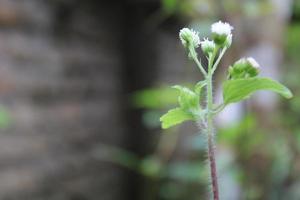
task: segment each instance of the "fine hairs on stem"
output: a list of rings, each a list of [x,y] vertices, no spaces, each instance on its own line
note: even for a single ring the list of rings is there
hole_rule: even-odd
[[[178,85],[172,87],[180,92],[178,98],[179,107],[170,110],[160,118],[162,124],[162,128],[166,129],[179,124],[187,120],[191,120],[196,122],[202,134],[206,134],[207,144],[207,151],[210,174],[212,197],[213,200],[219,200],[219,190],[217,174],[214,127],[214,119],[215,115],[222,111],[228,104],[238,102],[250,97],[251,94],[258,90],[269,90],[277,93],[287,98],[291,98],[293,96],[290,90],[278,82],[269,78],[258,77],[260,65],[251,57],[245,58],[241,58],[228,68],[227,80],[223,81],[223,102],[219,105],[215,105],[213,97],[213,76],[219,64],[227,49],[229,49],[232,43],[232,32],[233,28],[230,24],[219,21],[211,25],[212,40],[206,39],[200,41],[198,32],[188,28],[181,29],[179,33],[179,37],[188,54],[189,58],[194,61],[205,79],[195,84],[193,89]],[[196,49],[201,46],[204,55],[208,60],[207,70],[206,71],[198,57]],[[206,95],[204,99],[201,99],[202,89],[205,89]],[[204,107],[200,106],[203,101],[206,102]]]

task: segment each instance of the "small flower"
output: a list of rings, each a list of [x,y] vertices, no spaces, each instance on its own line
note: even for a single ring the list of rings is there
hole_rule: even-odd
[[[230,24],[225,22],[226,23],[224,23],[220,21],[218,22],[217,22],[213,24],[212,23],[211,29],[212,33],[214,33],[220,35],[225,35],[227,36],[231,34],[231,30],[233,30],[233,28]]]
[[[202,51],[207,55],[213,52],[216,46],[214,42],[210,40],[208,40],[207,38],[200,42],[201,44]]]
[[[230,45],[230,39],[232,39],[231,30],[232,32],[233,28],[229,23],[224,23],[220,21],[215,23],[211,25],[211,30],[213,37],[213,38],[216,44],[223,46],[226,45],[227,47],[229,43]]]
[[[181,41],[184,47],[189,48],[190,46],[188,45],[192,45],[192,47],[197,48],[198,48],[200,44],[200,40],[198,34],[199,33],[193,30],[188,28],[184,28],[180,30],[179,35]]]

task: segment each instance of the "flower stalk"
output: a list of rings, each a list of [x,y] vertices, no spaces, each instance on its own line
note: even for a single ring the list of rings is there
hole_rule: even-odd
[[[217,53],[219,48],[217,46],[211,56],[210,54],[208,68],[208,73],[206,77],[207,84],[206,88],[207,96],[207,101],[206,108],[207,112],[206,123],[207,141],[208,149],[208,155],[210,171],[211,181],[212,186],[213,198],[215,200],[219,200],[219,192],[218,188],[217,171],[215,157],[215,144],[214,139],[213,120],[213,116],[214,118],[213,111],[213,104],[214,106],[213,99],[213,87],[212,83],[213,69],[212,69],[215,57]]]
[[[212,40],[205,39],[201,42],[197,32],[188,28],[184,28],[180,31],[179,36],[182,43],[188,53],[188,57],[193,60],[204,76],[204,80],[199,81],[192,89],[182,86],[177,85],[173,87],[180,92],[178,99],[179,107],[170,110],[160,118],[164,129],[174,126],[188,120],[192,120],[201,125],[200,128],[204,127],[204,132],[207,137],[207,149],[209,164],[213,200],[219,200],[219,192],[215,152],[214,116],[223,110],[228,104],[237,102],[246,99],[255,91],[264,89],[276,92],[287,98],[291,98],[293,96],[290,90],[283,85],[273,80],[266,78],[258,78],[259,71],[259,64],[251,57],[240,59],[228,68],[227,80],[223,82],[223,102],[219,105],[214,105],[213,94],[213,76],[223,56],[232,43],[232,36],[231,32],[233,28],[228,24],[220,21],[213,24],[211,28],[212,36]],[[202,50],[208,61],[207,71],[203,66],[198,58],[196,50],[201,45]],[[204,108],[202,108],[201,99],[202,88],[206,88],[206,103]]]
[[[214,200],[219,200],[219,194],[217,172],[216,162],[215,155],[215,148],[213,120],[216,110],[214,110],[213,93],[213,85],[212,83],[213,75],[221,59],[227,50],[230,46],[232,42],[232,35],[231,33],[232,27],[227,23],[218,22],[212,25],[213,40],[204,39],[201,43],[196,31],[190,30],[186,28],[181,30],[179,35],[182,43],[184,47],[188,50],[188,54],[190,58],[194,61],[204,76],[206,84],[206,106],[204,110],[206,111],[204,118],[197,119],[199,124],[202,122],[204,122],[205,131],[207,135],[207,148],[209,163],[211,183],[212,191]],[[196,50],[201,44],[201,49],[208,59],[208,67],[206,71],[203,67],[197,56]],[[218,113],[222,110],[217,110]],[[200,117],[204,115],[199,114]],[[221,52],[219,53],[220,48]],[[217,54],[218,58],[216,59]]]

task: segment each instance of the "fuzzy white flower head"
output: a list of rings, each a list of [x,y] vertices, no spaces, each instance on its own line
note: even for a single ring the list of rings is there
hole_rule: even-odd
[[[214,42],[205,38],[204,40],[199,43],[201,43],[201,47],[203,52],[208,55],[208,54],[213,52],[216,46]]]
[[[180,30],[179,35],[181,41],[184,47],[189,48],[189,45],[191,45],[195,48],[199,47],[200,43],[200,39],[198,35],[198,32],[195,31],[191,29],[187,28],[184,28]]]
[[[260,66],[254,58],[250,57],[248,57],[247,60],[250,65],[255,68],[258,69],[260,68]]]
[[[212,34],[214,41],[217,45],[219,45],[223,47],[226,46],[227,48],[231,45],[232,41],[232,36],[231,32],[233,29],[233,28],[230,24],[219,21],[213,24],[212,24],[211,28]]]
[[[211,29],[212,33],[214,33],[218,35],[226,35],[226,36],[230,35],[232,30],[233,30],[233,28],[230,24],[225,22],[226,23],[224,23],[220,21],[218,22],[217,22],[213,24],[212,23]]]

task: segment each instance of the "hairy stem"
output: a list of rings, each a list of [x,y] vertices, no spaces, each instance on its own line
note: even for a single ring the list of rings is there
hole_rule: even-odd
[[[210,73],[209,73],[207,77],[207,106],[208,110],[207,119],[207,131],[208,149],[208,153],[210,172],[212,184],[213,198],[215,200],[219,200],[218,184],[215,157],[215,151],[213,123],[213,115],[212,111],[213,107],[212,86],[212,77]]]
[[[212,136],[208,136],[208,143],[209,151],[208,153],[210,161],[211,177],[212,181],[213,199],[215,200],[219,200],[219,194],[218,185],[217,174],[215,158],[214,145],[213,138]]]
[[[217,68],[218,64],[219,64],[221,59],[225,53],[227,49],[227,47],[224,47],[221,52],[219,56],[214,64],[212,68],[212,75],[214,73]]]
[[[218,49],[216,48],[215,52],[210,56],[208,68],[208,73],[206,77],[207,81],[207,108],[208,112],[206,121],[207,129],[208,149],[208,154],[210,170],[211,179],[212,183],[213,199],[215,200],[219,200],[218,182],[217,178],[217,174],[215,158],[214,134],[213,125],[213,94],[212,77],[213,73],[212,68],[215,57],[217,53]]]
[[[189,47],[189,50],[191,58],[193,59],[197,66],[200,70],[204,76],[207,76],[207,73],[203,67],[201,63],[198,59],[197,54],[194,48],[195,47]]]

